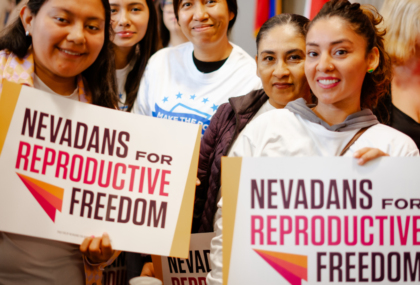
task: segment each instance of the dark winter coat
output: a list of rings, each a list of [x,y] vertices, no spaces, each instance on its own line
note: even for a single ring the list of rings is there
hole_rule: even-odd
[[[212,118],[208,128],[205,132],[201,142],[200,154],[198,172],[198,178],[202,184],[196,188],[196,195],[194,209],[193,227],[192,232],[213,232],[213,220],[217,207],[217,198],[220,187],[221,169],[221,157],[227,155],[231,147],[239,134],[255,115],[268,98],[263,89],[252,91],[246,95],[238,97],[233,97],[229,99],[229,103],[225,103],[219,107],[216,113]]]

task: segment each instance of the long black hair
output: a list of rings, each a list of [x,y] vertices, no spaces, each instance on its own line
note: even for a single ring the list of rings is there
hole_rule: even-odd
[[[158,29],[158,19],[156,9],[153,0],[145,0],[148,6],[149,12],[149,19],[146,33],[143,39],[134,46],[134,52],[135,62],[132,70],[128,74],[125,86],[126,96],[126,100],[125,104],[128,108],[127,111],[131,111],[133,107],[138,91],[140,85],[140,81],[144,73],[147,64],[149,59],[158,49],[159,40]]]
[[[110,37],[111,28],[110,23],[111,18],[110,7],[108,0],[101,0],[105,11],[104,44],[97,58],[92,65],[81,73],[85,80],[85,85],[92,99],[92,103],[96,105],[112,108],[116,108],[118,103],[117,98],[115,74],[115,62]],[[26,36],[24,27],[19,17],[8,27],[1,33],[0,40],[0,50],[6,49],[22,59],[28,52],[29,47],[32,45],[32,38]],[[33,15],[37,15],[42,6],[48,0],[28,0],[27,7]]]

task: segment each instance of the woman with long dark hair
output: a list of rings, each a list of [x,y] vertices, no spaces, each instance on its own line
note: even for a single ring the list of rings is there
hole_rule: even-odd
[[[158,44],[158,22],[155,7],[153,0],[109,0],[111,7],[111,19],[113,31],[113,36],[112,40],[115,54],[116,75],[119,95],[118,102],[119,109],[127,111],[131,111],[139,88],[141,78],[144,72],[149,59],[157,50]]]
[[[0,81],[5,80],[29,86],[76,101],[87,102],[114,109],[117,105],[114,75],[115,71],[109,35],[110,29],[110,8],[108,0],[29,0],[26,6],[22,8],[19,18],[0,35]],[[86,238],[81,246],[15,234],[0,232],[0,284],[93,284],[100,281],[103,267],[112,262],[116,255],[112,249],[108,235]],[[0,82],[0,92],[2,87]]]

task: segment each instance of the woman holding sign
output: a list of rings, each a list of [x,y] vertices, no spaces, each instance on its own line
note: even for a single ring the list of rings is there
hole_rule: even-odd
[[[0,38],[0,92],[2,88],[1,81],[6,80],[29,86],[73,100],[92,103],[113,108],[117,106],[113,65],[108,59],[111,55],[109,35],[110,23],[110,8],[108,0],[29,0],[26,6],[21,10],[20,18],[5,30]],[[0,232],[0,284],[93,284],[100,281],[103,267],[112,262],[116,255],[112,249],[108,235],[86,238],[80,247],[76,245],[14,234]],[[82,257],[81,252],[85,253],[87,258]]]
[[[352,4],[346,0],[332,0],[326,4],[307,28],[305,72],[310,87],[317,98],[317,105],[310,109],[302,98],[288,104],[284,109],[272,111],[262,115],[246,127],[241,138],[237,142],[232,150],[233,156],[270,156],[274,157],[295,156],[336,156],[340,155],[356,157],[362,162],[385,153],[391,156],[418,156],[419,152],[413,141],[407,136],[389,127],[380,124],[370,110],[381,96],[385,95],[389,88],[391,77],[391,63],[384,49],[383,32],[376,27],[383,19],[372,6],[361,6],[356,3]],[[222,233],[221,201],[217,215],[216,230],[218,234],[212,241],[212,271],[208,277],[209,284],[221,284],[222,253],[221,248]]]

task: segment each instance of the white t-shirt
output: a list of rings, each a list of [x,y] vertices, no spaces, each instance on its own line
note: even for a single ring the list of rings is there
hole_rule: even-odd
[[[150,58],[140,85],[139,92],[133,109],[134,113],[172,120],[199,124],[203,124],[203,133],[208,126],[211,118],[221,104],[226,103],[230,97],[245,95],[251,91],[262,87],[261,80],[257,77],[255,60],[239,47],[233,44],[232,52],[222,67],[212,73],[202,73],[196,67],[193,61],[193,44],[189,42],[175,47],[162,49]]]
[[[85,279],[83,258],[78,245],[50,240],[20,235],[2,232],[0,232],[0,284],[14,284],[18,285],[23,284],[39,285],[48,284],[57,284],[80,285],[85,284]],[[35,75],[34,78],[34,88],[50,93],[61,96],[53,91]],[[78,87],[72,94],[67,96],[62,96],[74,100],[79,100],[78,94]]]
[[[68,95],[61,95],[55,92],[50,88],[35,74],[34,77],[34,88],[42,91],[67,98],[71,100],[79,101],[79,91],[77,86],[75,90],[74,90],[72,94]]]
[[[354,136],[358,130],[336,132],[328,130],[321,125],[308,121],[286,109],[268,111],[249,123],[241,133],[241,137],[237,139],[230,153],[232,156],[249,157],[319,156],[338,156],[346,145]],[[406,135],[390,127],[380,124],[371,127],[357,139],[345,154],[346,157],[353,157],[354,152],[365,147],[378,148],[392,157],[419,156],[419,151],[413,140]],[[210,261],[213,269],[207,276],[207,285],[221,285],[223,264],[222,255],[222,242],[223,238],[222,231],[222,209],[223,197],[218,204],[218,209],[216,213],[214,227],[216,234],[211,243]]]
[[[123,69],[117,69],[116,72],[116,77],[118,90],[119,100],[118,104],[119,110],[126,111],[127,111],[128,107],[129,106],[125,105],[126,99],[126,93],[125,86],[127,77],[129,73],[132,69],[134,64],[131,61],[130,63],[126,65]]]

